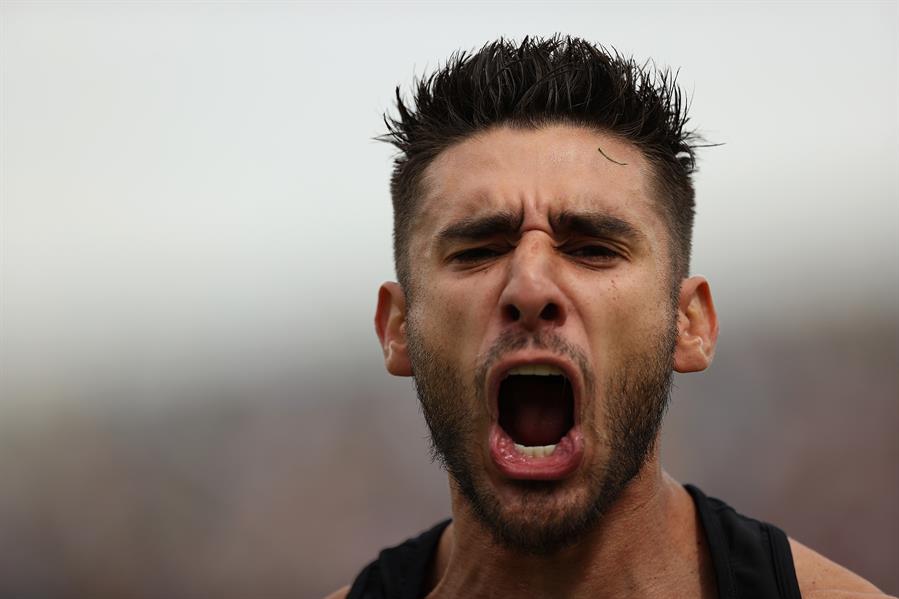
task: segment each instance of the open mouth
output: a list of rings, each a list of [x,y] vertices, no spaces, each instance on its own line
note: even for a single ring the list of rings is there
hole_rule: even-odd
[[[516,445],[516,449],[532,457],[543,457],[552,453],[559,442],[574,425],[574,394],[570,383],[562,371],[556,367],[544,365],[531,365],[512,368],[500,384],[498,399],[499,424]]]
[[[504,474],[512,478],[547,480],[562,478],[578,467],[583,453],[583,444],[575,422],[575,390],[567,374],[559,366],[534,363],[511,367],[499,383],[496,393],[497,419],[491,431],[490,447],[493,461]]]

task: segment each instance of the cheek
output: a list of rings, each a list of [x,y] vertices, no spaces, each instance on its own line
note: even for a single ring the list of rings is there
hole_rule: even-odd
[[[635,280],[622,277],[609,279],[599,291],[594,290],[586,307],[587,313],[582,315],[585,330],[592,348],[599,358],[597,365],[600,369],[605,362],[618,365],[616,361],[640,351],[657,338],[668,326],[669,316],[669,294],[661,289],[658,281]]]
[[[458,282],[442,281],[438,284],[431,284],[419,290],[410,314],[413,321],[431,348],[445,356],[467,356],[471,360],[478,352],[478,345],[486,326],[485,318],[488,313],[489,299],[484,292],[485,286],[462,285]]]

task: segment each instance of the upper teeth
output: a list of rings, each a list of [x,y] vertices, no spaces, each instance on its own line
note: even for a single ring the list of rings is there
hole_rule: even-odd
[[[563,371],[559,368],[551,365],[541,364],[531,364],[512,367],[507,374],[510,375],[527,375],[550,376],[564,376]]]

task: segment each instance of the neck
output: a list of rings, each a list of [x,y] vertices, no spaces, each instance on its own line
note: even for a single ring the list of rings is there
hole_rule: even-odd
[[[527,555],[496,543],[491,534],[471,511],[468,503],[451,481],[453,522],[442,535],[431,573],[429,588],[433,597],[521,595],[523,589],[532,597],[663,597],[680,596],[713,597],[714,580],[703,532],[696,515],[692,500],[682,486],[662,471],[655,453],[603,516],[599,524],[575,545],[548,556]]]

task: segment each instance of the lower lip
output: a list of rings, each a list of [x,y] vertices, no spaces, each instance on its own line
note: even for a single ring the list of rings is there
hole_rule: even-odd
[[[509,436],[497,423],[493,423],[490,431],[489,440],[490,452],[493,462],[503,475],[509,478],[524,480],[558,480],[566,477],[576,470],[582,461],[584,448],[583,437],[575,426],[559,442],[551,455],[543,457],[532,457],[519,453],[514,446],[514,442]]]

